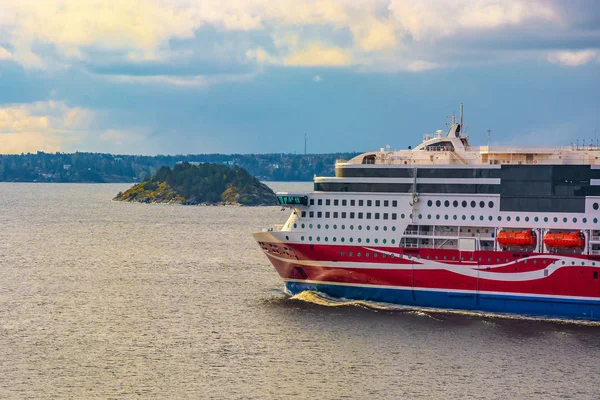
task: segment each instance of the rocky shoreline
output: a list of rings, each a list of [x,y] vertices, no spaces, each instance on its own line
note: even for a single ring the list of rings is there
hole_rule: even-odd
[[[124,192],[119,192],[113,201],[137,202],[151,204],[168,204],[214,206],[270,206],[277,205],[277,200],[274,192],[267,186],[241,168],[230,168],[226,166],[215,164],[202,164],[198,166],[184,163],[175,166],[173,170],[167,167],[163,167],[152,177],[136,185]]]

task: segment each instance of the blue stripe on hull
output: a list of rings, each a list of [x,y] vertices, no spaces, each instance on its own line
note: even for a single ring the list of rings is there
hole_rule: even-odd
[[[455,292],[396,289],[322,284],[288,281],[285,286],[293,295],[308,290],[314,290],[335,298],[341,298],[381,302],[418,307],[475,311],[542,317],[591,320],[600,322],[600,301],[562,299],[537,297],[491,294],[459,293]]]

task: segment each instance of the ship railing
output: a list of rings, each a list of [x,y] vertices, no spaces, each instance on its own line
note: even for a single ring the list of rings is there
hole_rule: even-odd
[[[266,229],[267,232],[274,232],[281,231],[283,229],[284,225],[282,224],[276,224],[278,225],[274,225]]]

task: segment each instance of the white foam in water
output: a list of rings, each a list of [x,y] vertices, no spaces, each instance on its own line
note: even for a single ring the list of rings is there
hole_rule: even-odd
[[[600,322],[594,321],[576,320],[552,318],[537,317],[508,314],[491,313],[480,311],[473,311],[419,307],[407,306],[388,303],[340,298],[335,298],[323,293],[316,291],[304,291],[291,297],[294,300],[299,300],[323,306],[332,307],[357,306],[369,309],[392,311],[403,311],[410,312],[420,316],[436,319],[432,314],[446,314],[468,316],[484,318],[506,319],[515,320],[549,322],[563,324],[573,324],[585,326],[593,326],[600,327]]]

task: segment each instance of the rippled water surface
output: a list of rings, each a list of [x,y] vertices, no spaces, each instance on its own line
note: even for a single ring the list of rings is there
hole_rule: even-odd
[[[277,208],[206,207],[111,203],[111,198],[126,185],[0,184],[0,398],[273,398],[358,398],[425,398],[448,399],[482,398],[541,399],[551,398],[600,399],[600,327],[535,320],[518,320],[412,310],[360,303],[331,301],[311,292],[290,299],[283,293],[280,279],[253,241],[250,233],[268,225],[284,223],[288,213]],[[298,183],[282,187],[298,188]]]

